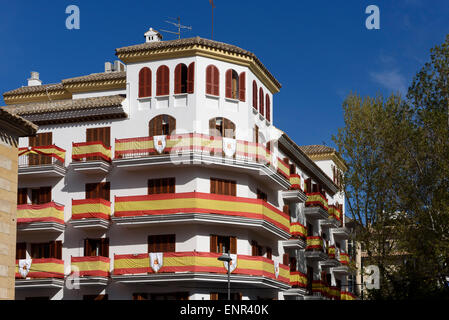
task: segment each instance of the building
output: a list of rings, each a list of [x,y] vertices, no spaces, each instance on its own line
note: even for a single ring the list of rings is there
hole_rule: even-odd
[[[308,156],[317,147],[301,148],[273,124],[276,114],[272,98],[282,86],[254,54],[235,46],[198,37],[165,41],[157,31],[151,29],[145,35],[146,43],[115,49],[119,62],[105,64],[105,72],[63,80],[58,84],[41,85],[38,74],[34,74],[28,86],[4,93],[7,109],[39,125],[37,137],[20,140],[19,178],[17,259],[24,261],[16,276],[16,295],[18,299],[172,299],[213,300],[226,298],[227,280],[225,264],[217,259],[224,252],[229,252],[234,259],[231,265],[232,299],[350,299],[352,294],[346,292],[349,260],[346,252],[348,232],[344,219],[344,199],[335,180],[344,163],[336,155],[322,161]],[[39,155],[27,154],[29,150],[40,151]]]
[[[17,193],[17,173],[18,149],[17,151],[19,137],[24,137],[35,134],[37,130],[37,126],[22,118],[12,114],[0,107],[0,300],[14,300],[15,263],[16,237],[16,223],[17,215],[16,211]]]

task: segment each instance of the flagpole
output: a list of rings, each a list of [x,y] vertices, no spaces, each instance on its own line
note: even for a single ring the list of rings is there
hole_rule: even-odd
[[[211,38],[213,41],[213,34],[214,20],[214,5],[212,5],[212,34]]]

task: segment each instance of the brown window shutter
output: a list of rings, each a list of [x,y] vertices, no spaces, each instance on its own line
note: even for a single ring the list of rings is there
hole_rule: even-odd
[[[283,208],[283,212],[289,215],[290,215],[289,206],[290,205],[284,205]]]
[[[295,257],[291,257],[290,260],[290,271],[295,272],[293,271],[297,271],[297,262]]]
[[[26,259],[26,243],[16,243],[16,259]]]
[[[242,72],[239,76],[239,100],[243,102],[245,102],[246,96],[246,76],[245,72]]]
[[[59,241],[56,241],[55,253],[55,257],[56,259],[60,259],[61,261],[62,257],[62,241],[58,240]]]
[[[101,241],[101,249],[100,256],[107,257],[109,257],[109,238],[102,238]]]
[[[210,235],[210,252],[213,253],[218,253],[217,246],[217,235]]]
[[[210,293],[210,300],[218,300],[218,293]]]
[[[37,204],[43,204],[51,202],[51,187],[42,187],[36,191],[38,193],[37,198],[38,196]]]
[[[111,146],[110,131],[111,128],[109,127],[104,127],[103,130],[103,137],[102,141],[105,146],[109,148]]]
[[[182,72],[182,64],[178,64],[175,68],[175,84],[174,93],[177,94],[181,93]]]
[[[212,178],[210,178],[210,193],[212,194],[216,194],[216,179]]]
[[[168,240],[168,245],[167,252],[176,252],[175,248],[176,244],[176,235],[174,234],[171,235],[170,234],[168,238],[169,242]]]
[[[94,199],[96,196],[95,192],[98,184],[96,183],[87,183],[89,184],[85,184],[85,189],[86,199]]]
[[[267,254],[267,258],[270,259],[272,259],[272,249],[269,247],[267,247],[266,250]]]
[[[162,66],[158,68],[156,74],[156,95],[158,96],[162,95],[163,77]]]
[[[305,185],[306,189],[305,191],[309,193],[313,192],[312,191],[311,186],[311,178],[307,178],[309,179],[305,180]]]
[[[230,253],[233,254],[237,254],[237,241],[236,237],[230,237]]]
[[[110,182],[104,182],[106,183],[101,183],[101,198],[105,200],[110,201]]]
[[[258,105],[257,96],[258,94],[257,89],[257,85],[255,79],[253,82],[253,87],[252,91],[253,95],[253,108],[257,110],[258,109]]]
[[[264,93],[262,88],[260,88],[259,91],[259,111],[262,116],[264,116]]]
[[[206,93],[209,94],[213,94],[213,89],[212,91],[213,85],[213,67],[214,66],[210,65],[206,68]]]
[[[157,87],[156,94],[158,96],[164,95],[168,95],[169,93],[169,69],[167,66],[163,65],[158,68],[156,77],[157,77],[156,83]]]
[[[155,124],[155,135],[162,135],[162,125],[163,115],[160,115],[156,117]]]
[[[27,192],[28,192],[27,188],[20,188],[18,189],[17,198],[17,203],[18,205],[27,204],[27,197],[28,199]]]
[[[226,98],[232,98],[232,70],[230,69],[228,70],[227,70],[225,75],[226,77],[226,81],[225,83],[226,87],[225,94]]]
[[[169,129],[169,133],[170,135],[174,134],[174,133],[176,129],[176,119],[174,117],[168,116]]]
[[[213,86],[213,94],[217,96],[219,96],[219,71],[217,67],[213,66],[212,75],[213,73],[213,82],[212,80]]]
[[[194,82],[195,66],[195,62],[193,62],[188,66],[187,85],[187,93],[192,94],[190,93],[194,93]]]
[[[91,254],[90,250],[91,251],[89,239],[84,239],[84,256],[86,257],[91,255]]]
[[[253,256],[257,256],[257,242],[255,241],[251,241],[251,255]]]
[[[155,121],[156,119],[154,118],[150,120],[149,125],[149,137],[153,137],[155,132]]]
[[[268,121],[272,121],[270,120],[270,116],[271,110],[270,109],[271,107],[270,98],[267,92],[266,97],[266,118]]]
[[[236,196],[236,183],[235,181],[231,181],[231,194],[229,195],[233,196]]]
[[[145,67],[140,70],[139,75],[139,96],[140,98],[145,97],[150,97],[151,95],[151,71],[149,68]]]
[[[289,255],[288,253],[284,253],[283,258],[283,264],[288,266],[289,264]]]
[[[166,66],[164,66],[164,74],[163,89],[163,93],[164,95],[168,95],[169,93],[169,68]]]
[[[56,252],[56,241],[51,241],[49,244],[49,257],[52,258],[56,258],[57,253]]]

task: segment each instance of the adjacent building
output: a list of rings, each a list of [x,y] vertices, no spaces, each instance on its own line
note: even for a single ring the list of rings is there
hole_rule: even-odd
[[[283,131],[275,127],[276,111],[273,97],[282,88],[278,81],[254,54],[236,46],[198,37],[165,41],[157,31],[150,29],[145,35],[145,43],[115,49],[119,61],[105,64],[104,72],[64,80],[55,84],[42,84],[37,73],[33,73],[27,86],[4,93],[6,109],[39,125],[38,135],[20,140],[18,201],[16,297],[20,299],[175,299],[214,300],[227,298],[227,264],[217,259],[224,253],[231,253],[231,290],[233,299],[354,299],[348,289],[348,276],[351,272],[347,246],[349,231],[345,226],[344,197],[339,188],[339,177],[346,167],[336,151],[324,146],[299,146]]]

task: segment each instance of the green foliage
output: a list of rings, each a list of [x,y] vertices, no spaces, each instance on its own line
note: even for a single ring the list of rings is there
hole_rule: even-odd
[[[362,242],[368,256],[366,263],[378,265],[381,273],[381,289],[369,293],[372,299],[411,299],[449,296],[445,278],[449,273],[449,35],[443,44],[432,49],[430,60],[415,77],[404,102],[397,94],[386,99],[381,96],[363,98],[354,94],[349,95],[343,104],[345,125],[333,138],[349,169],[344,176],[344,182],[349,211],[360,227],[357,233],[358,240]]]

